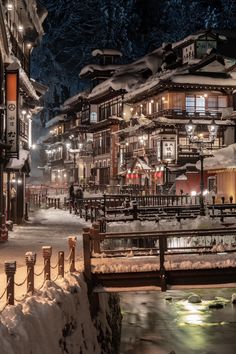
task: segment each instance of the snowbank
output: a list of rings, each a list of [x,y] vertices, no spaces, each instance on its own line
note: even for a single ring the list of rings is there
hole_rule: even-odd
[[[87,287],[82,277],[74,274],[64,279],[60,279],[55,283],[47,282],[42,290],[34,295],[26,298],[24,303],[20,303],[16,306],[8,306],[1,315],[0,332],[0,340],[1,354],[60,354],[64,353],[73,354],[86,354],[113,353],[112,348],[116,345],[113,336],[113,331],[119,336],[121,317],[119,311],[119,305],[116,298],[111,295],[103,294],[99,296],[99,311],[92,319],[90,311],[90,305],[87,294]]]
[[[161,219],[161,214],[159,214],[160,219],[159,222],[153,221],[139,221],[139,220],[127,222],[112,222],[107,224],[107,232],[119,232],[123,229],[125,232],[140,231],[155,231],[168,230],[185,229],[189,229],[193,230],[202,229],[218,228],[222,227],[220,220],[216,219],[212,219],[207,216],[199,216],[194,219],[182,219],[180,222],[173,218],[167,219]]]

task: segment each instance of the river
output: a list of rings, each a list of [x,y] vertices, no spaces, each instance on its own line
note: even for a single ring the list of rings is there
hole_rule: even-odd
[[[184,291],[176,290],[168,291],[164,293],[158,292],[144,292],[120,293],[122,315],[123,316],[120,354],[189,354],[236,354],[236,305],[231,304],[231,295],[236,292],[236,289],[195,289]],[[196,304],[189,303],[187,299],[193,293],[200,295],[203,302]],[[209,306],[214,303],[218,303],[223,304],[223,309],[209,308]]]

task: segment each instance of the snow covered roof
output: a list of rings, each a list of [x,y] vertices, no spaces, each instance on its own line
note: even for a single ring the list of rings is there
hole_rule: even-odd
[[[213,152],[214,156],[215,157],[204,158],[204,169],[210,170],[222,168],[231,168],[236,167],[236,144],[233,144],[226,147]],[[198,161],[197,166],[198,169],[200,164],[200,163]]]
[[[186,175],[185,174],[181,174],[181,175],[174,179],[177,181],[187,180],[188,179]]]
[[[189,163],[185,163],[187,164],[181,166],[175,167],[169,167],[167,168],[171,171],[181,171],[190,169],[195,168],[196,168],[196,164]]]
[[[64,110],[68,109],[72,106],[78,102],[86,99],[88,95],[88,93],[87,91],[83,91],[71,97],[64,101],[63,105],[60,107]]]
[[[143,115],[140,116],[131,118],[130,120],[135,119],[137,122],[137,124],[133,125],[131,125],[125,128],[115,132],[113,134],[127,133],[131,133],[135,132],[142,127],[148,125],[150,123],[150,119],[147,118]]]
[[[162,124],[168,124],[172,125],[179,124],[187,124],[189,121],[190,117],[185,119],[180,118],[180,119],[169,118],[165,117],[158,117],[153,120],[154,122]],[[214,119],[216,125],[223,125],[221,126],[230,125],[234,125],[235,123],[230,120],[220,119]],[[209,119],[205,119],[201,118],[197,119],[192,119],[193,124],[200,125],[198,124],[205,125],[209,125],[209,122],[210,116]],[[214,116],[211,117],[214,118]]]
[[[43,95],[48,91],[49,87],[43,84],[38,82],[35,80],[31,78],[30,77],[30,82],[31,82],[35,90],[42,95]]]
[[[61,122],[65,121],[66,115],[62,114],[60,115],[58,115],[53,118],[46,123],[45,127],[48,128]]]
[[[100,56],[98,55],[103,56],[101,55],[117,56],[122,57],[122,53],[119,50],[115,49],[96,49],[92,51],[92,56]]]
[[[21,64],[18,59],[14,56],[11,56],[11,63],[8,67],[8,69],[19,69],[19,76],[20,84],[23,88],[31,97],[37,101],[41,98],[37,95],[35,88],[34,88],[32,83],[26,73],[21,66]]]
[[[141,159],[137,157],[135,160],[131,169],[131,171],[134,171],[138,169],[139,170],[144,171],[148,171],[153,170],[146,162]]]
[[[136,61],[130,64],[120,66],[113,75],[112,77],[100,84],[95,87],[89,96],[89,98],[94,98],[98,95],[100,95],[110,89],[112,89],[116,91],[121,90],[125,90],[128,92],[140,86],[140,84],[144,83],[146,79],[143,74],[145,71],[149,70],[152,75],[156,74],[158,70],[162,65],[162,61],[163,49],[159,48]]]
[[[209,36],[216,37],[217,34],[212,31],[206,30],[202,30],[204,31],[199,31],[198,33],[192,34],[186,37],[181,40],[174,43],[172,44],[173,48],[175,48],[184,45],[186,43],[191,42],[189,41],[194,41],[207,34]],[[227,38],[223,35],[219,35],[219,38],[222,40],[227,40]]]
[[[20,148],[19,153],[19,159],[15,158],[11,158],[6,166],[6,169],[19,170],[21,170],[23,167],[25,163],[29,156],[29,151],[24,149]]]
[[[114,71],[120,68],[122,66],[120,65],[115,64],[111,65],[103,65],[93,64],[89,64],[82,68],[82,69],[79,74],[81,77],[87,74],[88,73],[93,73],[95,71],[101,71],[99,72],[106,71]]]
[[[188,84],[206,85],[215,86],[219,86],[236,87],[236,82],[234,78],[233,77],[225,78],[220,78],[210,77],[198,75],[174,75],[171,81],[175,83]]]

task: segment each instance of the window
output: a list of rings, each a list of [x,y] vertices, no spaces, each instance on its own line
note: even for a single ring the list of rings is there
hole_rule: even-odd
[[[227,106],[227,97],[225,96],[218,96],[218,107],[221,108],[226,108]]]
[[[193,96],[186,96],[186,111],[189,112],[194,112],[195,108],[195,97]]]
[[[152,107],[153,105],[150,101],[148,104],[148,114],[152,114],[153,112],[153,108]]]
[[[173,109],[180,110],[182,110],[182,94],[173,94]]]
[[[159,103],[160,102],[156,101],[155,108],[155,112],[159,112],[159,111],[160,107],[159,109],[160,105],[159,107]]]
[[[212,144],[213,147],[220,148],[221,146],[221,139],[220,138],[216,138]]]
[[[202,113],[200,112],[205,112],[205,97],[201,95],[197,95],[196,98],[196,111]]]
[[[216,178],[215,176],[211,176],[209,177],[208,178],[208,191],[212,191],[216,193],[217,191],[216,187],[217,188]]]
[[[189,139],[186,137],[180,137],[179,140],[179,145],[185,145],[183,146],[189,145]]]
[[[218,97],[216,96],[209,96],[208,99],[208,109],[211,110],[216,110],[218,107]]]

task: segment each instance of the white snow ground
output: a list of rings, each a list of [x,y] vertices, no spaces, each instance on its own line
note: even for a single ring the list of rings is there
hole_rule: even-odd
[[[56,284],[48,281],[41,291],[37,291],[35,295],[26,297],[25,301],[15,306],[8,306],[0,316],[0,340],[1,354],[60,354],[64,353],[73,354],[100,354],[101,350],[97,338],[98,334],[90,314],[89,303],[87,295],[87,287],[82,277],[75,273],[73,276],[67,276],[66,279],[58,279]],[[103,336],[107,338],[107,349],[111,347],[110,336],[111,330],[107,320],[109,309],[105,298],[106,294],[100,295],[100,310],[98,314],[97,320],[100,324],[99,328],[104,332]]]
[[[3,310],[5,302],[5,295],[0,303],[0,354],[60,354],[64,353],[73,354],[100,354],[101,350],[97,339],[98,333],[90,313],[90,307],[87,295],[87,286],[81,274],[77,273],[70,275],[67,271],[64,279],[60,277],[54,282],[48,281],[43,285],[43,276],[36,277],[35,292],[33,296],[25,295],[26,285],[19,287],[15,286],[16,306],[8,306]],[[34,251],[38,254],[35,271],[38,274],[43,269],[43,259],[41,255],[41,246],[46,245],[53,245],[53,251],[52,266],[57,262],[57,251],[65,249],[65,255],[68,256],[67,236],[77,236],[78,240],[76,251],[77,257],[82,255],[81,244],[82,227],[91,225],[66,211],[51,209],[45,210],[41,209],[32,214],[28,224],[20,226],[14,225],[14,231],[9,233],[9,241],[0,245],[1,262],[0,275],[0,294],[4,290],[6,282],[4,271],[4,260],[17,260],[16,284],[22,281],[26,278],[26,269],[24,259],[25,251]],[[109,313],[108,299],[106,294],[99,294],[100,309],[96,320],[99,325],[99,330],[103,332],[103,338],[106,338],[107,352],[111,352],[111,329],[108,323]],[[52,279],[56,277],[57,270],[52,270]],[[69,270],[67,265],[65,270]]]
[[[8,306],[0,315],[0,338],[1,354],[59,354],[67,352],[71,354],[97,354],[101,353],[97,340],[97,333],[90,315],[85,284],[81,275],[77,274],[72,275],[66,274],[66,279],[58,278],[55,283],[47,281],[42,288],[36,291],[35,296],[25,296],[23,301],[14,306]],[[77,259],[76,266],[79,272],[81,263],[82,247],[81,239],[82,228],[90,225],[67,211],[51,209],[45,210],[41,209],[33,214],[29,223],[22,226],[14,226],[14,231],[9,233],[9,242],[0,245],[1,264],[0,284],[6,284],[3,268],[5,260],[17,260],[18,270],[16,274],[16,282],[22,281],[26,276],[26,269],[24,265],[24,256],[26,251],[33,251],[40,254],[42,245],[53,245],[53,252],[52,265],[57,262],[57,251],[64,250],[68,256],[67,236],[77,236],[78,240],[76,250]],[[112,232],[122,228],[126,231],[136,229],[176,229],[177,227],[186,229],[220,227],[219,221],[211,221],[206,217],[179,223],[175,221],[160,221],[159,226],[154,222],[117,223],[112,226]],[[158,269],[158,257],[151,256],[146,264],[140,264],[140,258],[137,257],[134,264],[134,257],[118,259],[111,264],[111,259],[98,258],[93,261],[97,271],[107,272],[109,266],[115,271]],[[181,256],[181,259],[174,259],[170,260],[168,255],[166,262],[167,269],[175,267],[179,268],[192,267],[210,267],[210,256],[207,260],[199,256],[193,257]],[[226,255],[222,252],[211,254],[211,262],[220,267],[225,264],[229,266],[235,265],[235,257]],[[103,299],[104,308],[99,315],[99,321],[103,330],[110,334],[110,330],[107,320],[107,311],[109,311],[106,299]],[[16,288],[15,297],[19,300],[25,292],[24,286]],[[36,273],[43,269],[43,260],[40,255],[37,260]],[[40,288],[43,282],[42,278],[36,280],[36,289]],[[1,285],[0,295],[4,289],[5,285]],[[1,308],[5,305],[2,299]],[[52,279],[56,276],[54,272]]]

